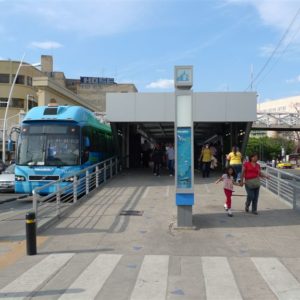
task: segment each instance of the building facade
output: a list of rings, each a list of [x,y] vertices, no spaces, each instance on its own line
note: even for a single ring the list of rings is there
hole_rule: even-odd
[[[134,84],[116,84],[113,78],[83,77],[79,78],[81,79],[67,79],[66,84],[67,88],[71,90],[83,99],[88,102],[97,107],[99,112],[106,113],[106,93],[133,93],[138,92]]]
[[[21,61],[4,60],[0,60],[0,152],[2,158],[2,141],[5,112],[7,108],[6,129],[5,131],[6,139],[10,136],[12,129],[19,125],[22,118],[27,111],[35,106],[39,106],[48,105],[50,99],[55,98],[58,105],[79,105],[87,108],[95,112],[105,112],[106,106],[106,92],[138,92],[133,84],[118,84],[113,81],[110,82],[102,78],[98,78],[97,84],[95,80],[82,82],[82,78],[93,78],[91,77],[83,77],[78,80],[70,79],[66,79],[63,72],[53,70],[53,56],[42,55],[40,69],[25,62],[23,62],[18,74],[13,90],[11,100],[8,108],[7,106],[9,95],[13,82],[16,73]]]
[[[263,113],[295,113],[300,112],[300,96],[295,96],[293,97],[283,98],[275,100],[267,101],[268,102],[259,103],[257,106],[257,111]]]
[[[293,113],[298,113],[300,116],[300,96],[294,96],[292,97],[282,98],[261,103],[257,103],[257,112],[260,113],[284,114]],[[252,136],[267,136],[276,138],[277,137],[284,137],[294,141],[298,146],[296,147],[300,148],[300,137],[299,132],[286,132],[282,133],[279,131],[253,131]]]

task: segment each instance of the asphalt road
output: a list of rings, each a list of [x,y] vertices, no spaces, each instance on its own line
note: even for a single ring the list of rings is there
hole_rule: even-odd
[[[286,169],[282,170],[292,174],[299,176],[300,176],[300,169]]]
[[[0,211],[0,241],[24,239],[25,233],[25,218],[26,212],[32,208],[32,202],[27,198],[15,200],[8,202],[2,203],[6,199],[10,199],[17,196],[14,194],[7,194],[1,193],[0,196],[1,200]]]

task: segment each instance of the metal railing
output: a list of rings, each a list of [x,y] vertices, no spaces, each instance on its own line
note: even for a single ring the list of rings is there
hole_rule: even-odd
[[[278,198],[282,199],[286,201],[295,209],[300,209],[300,176],[298,176],[280,169],[274,168],[267,166],[265,170],[262,171],[269,176],[269,179],[262,179],[261,181],[263,186],[270,191],[278,196]]]
[[[80,199],[87,195],[101,185],[106,183],[106,181],[110,179],[119,172],[119,162],[117,157],[113,157],[102,162],[90,166],[78,172],[66,177],[60,179],[56,181],[52,181],[40,187],[35,188],[33,191],[33,210],[35,213],[37,222],[43,219],[47,219],[55,217],[59,217],[64,213]]]

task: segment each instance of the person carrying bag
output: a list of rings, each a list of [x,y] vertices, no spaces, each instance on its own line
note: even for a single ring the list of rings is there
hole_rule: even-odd
[[[254,153],[249,156],[249,162],[245,162],[242,169],[241,180],[240,186],[241,185],[242,187],[245,183],[245,187],[247,194],[247,199],[245,205],[245,211],[249,213],[249,208],[252,203],[252,213],[256,215],[258,214],[257,212],[257,208],[260,186],[260,178],[268,178],[268,177],[264,175],[261,171],[260,165],[257,163],[258,157],[258,153]]]

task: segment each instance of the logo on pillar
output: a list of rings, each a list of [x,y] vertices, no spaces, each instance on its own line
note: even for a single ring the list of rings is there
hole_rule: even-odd
[[[192,87],[193,83],[193,67],[191,66],[175,66],[175,76],[174,80],[175,84],[175,87],[181,89],[189,89]]]

